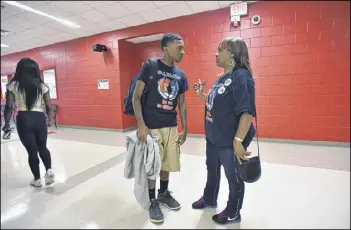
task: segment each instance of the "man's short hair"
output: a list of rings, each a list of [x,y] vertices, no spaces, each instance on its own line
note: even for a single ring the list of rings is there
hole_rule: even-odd
[[[183,40],[181,36],[177,34],[173,33],[170,33],[166,34],[162,37],[161,42],[161,48],[163,52],[163,48],[167,46],[169,44],[167,43],[174,42],[176,40]]]

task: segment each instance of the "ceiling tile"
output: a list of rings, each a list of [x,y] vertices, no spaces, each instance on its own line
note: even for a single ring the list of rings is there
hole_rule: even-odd
[[[36,37],[41,35],[39,34],[35,34],[31,31],[37,31],[39,27],[34,27],[36,28],[28,29],[17,33],[15,34],[19,35],[19,40],[26,40],[30,37]]]
[[[94,8],[96,8],[107,5],[112,4],[120,1],[81,1],[81,2]]]
[[[28,39],[24,36],[23,36],[19,33],[15,33],[4,37],[1,37],[1,41],[5,43],[5,44],[8,43],[20,43],[27,40]]]
[[[11,34],[22,31],[26,30],[26,28],[22,27],[17,24],[13,24],[8,22],[4,20],[2,20],[1,23],[1,29],[4,30],[8,31],[8,34],[5,36],[9,36]],[[2,35],[1,40],[3,37]]]
[[[41,26],[44,26],[49,27],[55,30],[60,33],[67,33],[76,34],[74,33],[78,31],[82,28],[77,28],[67,27],[67,26],[60,23],[54,21],[44,25]]]
[[[84,18],[80,16],[81,14],[79,15],[75,15],[70,17],[64,18],[64,19],[77,24],[80,26],[85,26],[90,25],[95,23],[92,19],[86,18]]]
[[[239,2],[237,1],[218,1],[219,5],[220,3],[221,8],[229,7],[230,5],[236,2]]]
[[[45,37],[45,41],[50,42],[50,44],[52,44],[63,41],[65,40],[59,36],[58,37],[56,33],[55,35],[53,35]]]
[[[83,30],[83,34],[85,32],[91,32],[95,34],[97,34],[108,31],[111,31],[112,29],[105,25],[107,24],[103,22],[104,23],[99,23],[89,26],[81,28]]]
[[[124,6],[118,3],[114,3],[105,6],[99,7],[97,10],[107,15],[112,18],[119,18],[125,16],[131,15],[134,13],[132,12]]]
[[[142,40],[145,42],[158,41],[162,39],[163,35],[164,34],[155,34],[157,35],[153,35],[142,37]]]
[[[155,9],[157,8],[155,4],[154,5],[152,1],[121,1],[120,3],[126,7],[131,11],[134,13],[136,13],[148,10]]]
[[[40,37],[41,34],[42,35],[53,35],[58,33],[58,31],[50,27],[42,25],[42,26],[37,27],[31,30],[31,31],[33,34],[33,36]],[[39,35],[39,36],[37,36],[35,35]]]
[[[90,26],[85,26],[78,29],[79,30],[74,30],[70,31],[70,33],[76,36],[83,37],[88,36],[99,33],[102,33],[98,31],[102,31],[97,28],[97,27],[93,25],[88,25]]]
[[[186,3],[179,3],[181,4],[177,4],[170,6],[162,7],[161,9],[169,16],[172,18],[181,16],[188,15],[192,14],[192,11]]]
[[[53,20],[46,17],[30,12],[26,11],[25,12],[21,13],[18,15],[17,16],[22,19],[33,23],[37,26],[44,24],[46,24],[52,21]]]
[[[9,18],[15,15],[17,15],[25,11],[25,10],[22,9],[5,3],[3,3],[1,4],[5,7],[1,9],[1,20]]]
[[[134,26],[144,24],[148,22],[146,21],[138,15],[135,14],[135,15],[128,16],[120,18],[119,21],[128,26]]]
[[[172,5],[182,3],[184,3],[184,1],[153,1],[154,4],[158,7],[163,7]]]
[[[8,19],[4,20],[1,21],[1,27],[2,29],[9,27],[10,31],[13,31],[17,29],[16,27],[30,29],[28,28],[32,28],[38,25],[36,25],[36,24],[27,20],[24,20],[16,16],[14,16]],[[8,25],[10,26],[7,26]],[[4,25],[4,28],[3,27]]]
[[[100,26],[108,28],[112,30],[116,30],[120,29],[125,28],[128,26],[126,25],[118,20],[119,19],[113,19],[115,20],[111,20],[97,24],[95,25],[97,26],[102,25]]]
[[[62,9],[54,5],[51,2],[44,5],[37,7],[36,9],[45,13],[61,19],[67,17],[72,16],[73,14]]]
[[[36,7],[43,5],[50,2],[51,1],[18,1],[22,4],[32,8],[36,9]]]
[[[142,43],[142,40],[139,38],[133,38],[126,40],[128,41],[135,44],[140,43]]]
[[[8,47],[8,48],[4,49],[6,48],[2,48],[1,51],[1,56],[7,55],[8,54],[16,52],[9,48],[11,47]]]
[[[51,3],[59,8],[71,13],[76,14],[86,11],[91,10],[92,8],[92,7],[83,3],[79,1],[51,1]]]
[[[44,26],[49,27],[59,32],[66,32],[73,29],[80,29],[78,28],[70,28],[63,24],[55,21],[52,21],[44,25],[41,26]]]
[[[206,11],[215,10],[220,8],[218,1],[187,1],[187,3],[194,13],[197,13]]]
[[[61,38],[61,39],[66,41],[68,40],[72,40],[77,38],[77,36],[73,34],[69,33],[60,33],[56,35],[57,37]]]
[[[138,13],[138,15],[139,15],[148,22],[159,21],[164,20],[169,18],[169,16],[161,10],[159,9],[153,9],[155,10],[151,10]]]
[[[94,9],[95,10],[91,10],[81,13],[81,17],[82,17],[91,21],[95,23],[97,23],[109,20],[110,18],[106,15],[105,14],[98,11]]]

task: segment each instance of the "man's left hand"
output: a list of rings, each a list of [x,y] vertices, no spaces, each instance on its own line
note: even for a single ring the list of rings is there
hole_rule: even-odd
[[[175,140],[180,146],[183,145],[186,140],[187,134],[188,133],[183,131],[179,133],[178,134],[176,140]]]

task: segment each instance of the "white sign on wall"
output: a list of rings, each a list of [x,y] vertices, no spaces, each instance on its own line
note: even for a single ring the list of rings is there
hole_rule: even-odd
[[[98,89],[102,89],[105,90],[109,89],[109,80],[107,79],[100,79],[102,80],[98,80]]]
[[[8,83],[8,77],[6,76],[1,76],[1,87],[2,97],[0,98],[5,99],[6,99],[6,86]]]
[[[238,2],[240,3],[235,3],[230,6],[230,12],[231,16],[240,16],[247,15],[248,11],[247,6],[247,2]]]
[[[49,88],[50,98],[53,99],[57,99],[56,79],[55,73],[55,69],[51,69],[47,70],[44,70],[43,73],[43,78],[44,82]]]

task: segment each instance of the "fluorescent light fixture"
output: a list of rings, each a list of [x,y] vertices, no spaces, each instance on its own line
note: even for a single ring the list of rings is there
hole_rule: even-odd
[[[10,47],[9,46],[5,44],[1,44],[1,47],[8,48],[6,47]]]
[[[70,27],[75,28],[80,28],[80,26],[74,23],[67,20],[61,19],[51,15],[45,13],[27,6],[15,1],[1,1],[3,2],[13,6],[15,6],[28,11],[50,18],[63,24]]]

